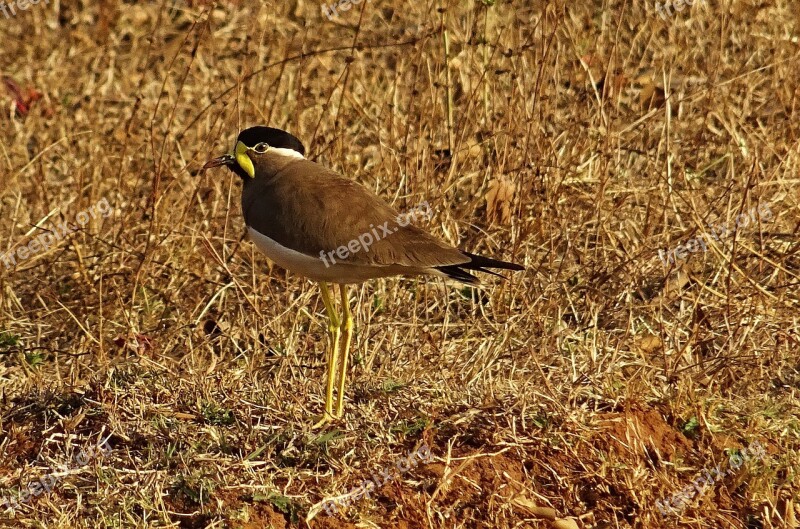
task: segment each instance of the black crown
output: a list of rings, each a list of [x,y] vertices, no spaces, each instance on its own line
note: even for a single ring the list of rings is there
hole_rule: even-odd
[[[260,143],[266,143],[270,146],[276,148],[286,148],[291,149],[303,155],[305,154],[305,148],[298,138],[283,130],[264,126],[254,126],[241,131],[237,139],[249,147],[253,147]]]

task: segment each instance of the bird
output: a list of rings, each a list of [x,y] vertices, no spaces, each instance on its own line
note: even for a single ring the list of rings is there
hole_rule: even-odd
[[[479,284],[479,280],[471,271],[501,275],[489,269],[521,271],[523,266],[463,251],[439,239],[413,224],[408,215],[402,215],[377,194],[357,182],[305,157],[306,149],[299,139],[287,131],[260,125],[242,130],[238,135],[233,151],[208,161],[203,167],[203,172],[216,167],[226,167],[242,179],[241,206],[248,236],[260,252],[282,268],[318,283],[329,322],[324,412],[314,428],[344,417],[345,383],[354,326],[347,286],[385,277],[431,275],[471,285]],[[331,285],[338,285],[342,308],[341,315],[336,309]]]

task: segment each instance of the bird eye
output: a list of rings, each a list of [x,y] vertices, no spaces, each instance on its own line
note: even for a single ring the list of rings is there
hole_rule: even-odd
[[[260,154],[266,153],[269,148],[268,144],[263,142],[258,144],[253,148],[255,152],[259,153]]]

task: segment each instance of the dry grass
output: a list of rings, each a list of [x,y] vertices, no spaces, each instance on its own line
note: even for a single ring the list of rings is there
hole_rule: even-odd
[[[433,3],[366,0],[331,23],[315,0],[266,6],[53,2],[0,20],[0,68],[23,89],[42,92],[25,114],[15,109],[9,86],[1,87],[0,251],[17,250],[37,235],[106,198],[114,214],[92,220],[65,241],[0,271],[0,498],[67,463],[72,467],[55,488],[0,516],[0,525],[15,527],[343,528],[348,527],[797,527],[800,270],[798,10],[793,0],[700,2],[663,21],[650,2],[452,2],[443,16]],[[475,292],[425,278],[379,281],[357,287],[355,356],[344,423],[319,433],[310,429],[311,416],[321,411],[326,319],[315,285],[272,266],[242,237],[238,179],[220,170],[198,174],[203,161],[228,150],[239,129],[259,122],[288,129],[305,140],[312,157],[364,183],[404,210],[428,200],[436,216],[427,228],[463,248],[522,262],[529,270]],[[320,511],[323,501],[346,493],[424,442],[432,448],[435,461],[411,470],[335,517]],[[692,484],[696,476],[757,439],[768,453],[709,485],[677,515],[664,519],[655,504]],[[737,214],[765,205],[774,213],[666,269],[657,253],[708,232],[709,221],[733,226]],[[108,437],[112,453],[81,466],[71,463],[76,454]]]

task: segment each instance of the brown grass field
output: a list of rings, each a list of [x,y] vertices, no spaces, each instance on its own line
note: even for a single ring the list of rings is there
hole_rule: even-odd
[[[11,12],[7,1],[0,22],[0,498],[0,527],[69,528],[705,528],[798,528],[800,506],[800,4],[794,0],[703,0],[661,12],[653,0],[400,2],[364,0],[328,20],[319,1],[203,3],[197,2],[42,1]],[[322,410],[327,321],[316,284],[271,264],[244,237],[239,178],[224,169],[200,171],[204,161],[230,151],[239,130],[258,123],[284,128],[305,141],[309,157],[355,179],[405,212],[427,201],[434,218],[419,225],[462,249],[524,264],[525,272],[484,277],[480,290],[425,277],[372,281],[354,288],[356,327],[344,420],[316,430],[310,426]],[[404,466],[402,458],[428,446],[432,456],[364,490],[364,479]],[[335,513],[325,512],[332,499],[350,502]]]

